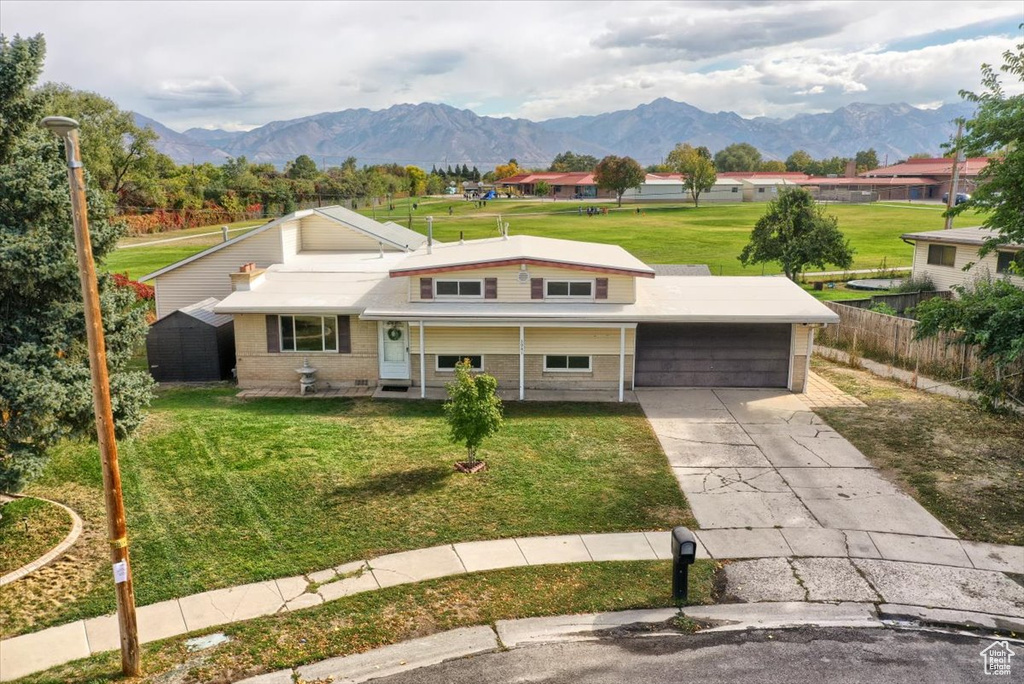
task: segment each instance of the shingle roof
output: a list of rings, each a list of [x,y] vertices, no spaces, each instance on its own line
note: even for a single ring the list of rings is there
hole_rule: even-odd
[[[410,230],[393,222],[382,223],[351,210],[340,206],[330,206],[312,210],[316,213],[340,222],[364,234],[397,247],[414,250],[426,241],[426,236]]]
[[[951,175],[953,158],[930,158],[928,159],[912,159],[902,163],[863,172],[859,175],[864,177],[881,176],[916,176]],[[960,166],[960,177],[977,175],[988,163],[988,157],[967,158]]]
[[[231,323],[233,319],[230,315],[219,314],[214,312],[214,307],[221,302],[217,299],[211,297],[182,308],[179,311],[205,323],[214,327],[220,327],[226,324]]]
[[[981,246],[991,239],[999,235],[998,231],[981,227],[967,227],[947,230],[924,231],[902,234],[901,239],[920,241],[941,242],[957,244],[976,245]],[[1001,244],[1000,246],[1015,248],[1024,248],[1024,245],[1008,244]]]

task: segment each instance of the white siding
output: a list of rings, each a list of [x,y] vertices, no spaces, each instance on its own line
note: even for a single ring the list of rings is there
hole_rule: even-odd
[[[338,222],[319,215],[315,214],[301,219],[301,250],[306,251],[376,251],[380,249],[380,243],[376,240],[352,229]],[[397,248],[385,244],[384,249],[388,251],[398,251]]]
[[[246,262],[255,262],[258,267],[266,267],[283,261],[280,226],[275,226],[171,271],[155,279],[154,283],[159,293],[156,317],[161,318],[176,310],[210,297],[222,299],[231,293],[230,274],[237,271]]]
[[[983,257],[979,257],[977,248],[969,245],[950,245],[956,247],[956,255],[954,266],[950,267],[927,264],[929,244],[948,244],[950,243],[916,241],[913,263],[913,277],[928,276],[938,290],[950,290],[952,285],[972,284],[977,278],[1003,278],[1003,274],[996,273],[998,255],[994,250]],[[1016,286],[1024,288],[1024,276],[1010,276],[1009,278]],[[974,265],[967,271],[962,270],[972,261]]]
[[[301,250],[301,235],[298,221],[290,221],[281,225],[281,236],[283,252],[283,258],[286,262],[289,257],[293,256]]]
[[[497,299],[487,301],[508,302],[536,301],[540,305],[545,300],[531,300],[531,281],[521,282],[517,279],[520,272],[519,266],[511,266],[438,273],[422,276],[410,276],[410,301],[420,301],[420,277],[429,277],[435,280],[481,280],[487,278],[497,278]],[[618,275],[551,267],[528,266],[527,271],[531,278],[542,278],[552,280],[593,280],[600,278],[608,278],[608,298],[604,300],[595,300],[602,303],[633,303],[635,299],[635,285],[633,276]],[[591,300],[581,300],[579,305],[586,306]]]

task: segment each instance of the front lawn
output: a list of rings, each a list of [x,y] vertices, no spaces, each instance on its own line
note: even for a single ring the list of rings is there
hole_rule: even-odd
[[[164,390],[137,438],[121,444],[121,464],[138,601],[145,604],[214,588],[302,573],[386,553],[460,541],[531,535],[662,529],[694,522],[656,439],[637,405],[557,403],[506,404],[506,427],[480,451],[490,469],[474,476],[457,475],[451,466],[465,451],[449,443],[438,402],[273,399],[244,401],[234,398],[235,388]],[[3,628],[9,634],[114,610],[107,557],[100,534],[80,545],[78,562],[61,564],[62,600],[51,600],[55,578],[25,579],[5,590],[0,609],[11,616]],[[94,445],[77,442],[62,445],[31,492],[68,503],[82,514],[88,530],[103,529],[99,460]]]
[[[65,538],[72,528],[72,521],[66,511],[51,503],[34,499],[27,498],[14,500],[0,507],[0,576],[13,571],[40,557]]]
[[[876,465],[893,478],[948,528],[963,539],[996,543],[1024,545],[1024,417],[988,414],[972,404],[912,389],[898,383],[815,357],[811,368],[843,390],[863,400],[868,408],[839,408],[815,409],[827,422],[860,449]]]
[[[185,636],[143,646],[142,662],[147,681],[221,683],[361,651],[464,626],[487,624],[506,619],[672,606],[670,563],[664,560],[524,567],[446,578],[418,584],[394,587],[344,598],[319,607],[241,622],[212,630],[225,632],[232,640],[213,649],[191,653],[184,647]],[[23,678],[25,684],[88,684],[120,680],[120,653],[110,652]],[[689,605],[714,603],[715,562],[701,559],[690,570]]]

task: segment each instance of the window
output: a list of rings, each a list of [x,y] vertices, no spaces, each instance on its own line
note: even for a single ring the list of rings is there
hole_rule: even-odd
[[[438,297],[483,297],[483,284],[481,280],[438,280],[435,284],[435,295]]]
[[[758,193],[763,193],[765,192],[765,188],[761,187],[758,188]]]
[[[936,265],[953,267],[955,263],[956,250],[955,246],[931,244],[928,248],[927,264],[932,265]]]
[[[587,280],[581,281],[545,280],[545,296],[551,298],[591,298],[593,295],[593,281]]]
[[[562,371],[589,372],[591,369],[591,357],[582,355],[546,355],[544,358],[544,371]]]
[[[739,189],[739,188],[734,186],[734,187],[731,188],[731,192],[734,193],[738,193]]]
[[[472,370],[483,370],[483,357],[479,355],[455,354],[457,355],[437,355],[436,360],[436,370],[442,372],[449,372],[454,371],[455,365],[465,359],[469,359]]]
[[[337,316],[280,316],[281,351],[307,352],[338,351]]]
[[[1017,253],[1015,252],[998,252],[996,273],[1009,273],[1020,274],[1024,273],[1024,252]],[[1016,271],[1011,271],[1011,264],[1017,263]]]

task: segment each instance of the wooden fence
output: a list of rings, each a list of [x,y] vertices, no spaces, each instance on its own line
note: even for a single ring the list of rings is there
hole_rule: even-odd
[[[815,334],[817,341],[826,346],[847,350],[851,353],[941,378],[954,379],[967,377],[977,370],[989,371],[989,364],[981,362],[977,348],[955,342],[945,332],[922,340],[914,340],[916,320],[883,314],[837,302],[822,302],[841,317],[840,323],[831,325]]]
[[[891,307],[900,314],[915,307],[922,302],[937,297],[947,298],[951,297],[951,292],[924,291],[918,292],[871,295],[865,299],[847,300],[842,300],[842,304],[862,309],[869,309],[878,303],[884,303]]]

